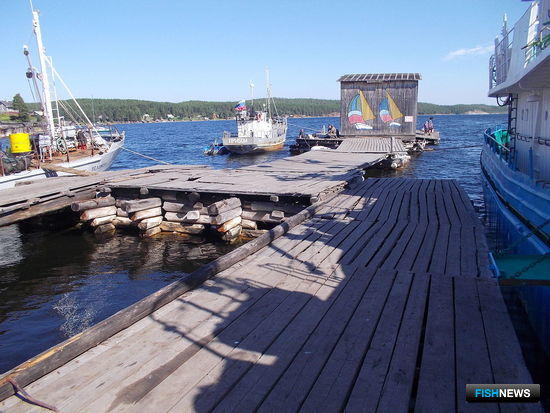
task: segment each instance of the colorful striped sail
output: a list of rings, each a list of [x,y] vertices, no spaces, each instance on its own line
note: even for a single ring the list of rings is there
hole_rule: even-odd
[[[358,129],[372,129],[372,127],[364,122],[372,120],[376,117],[375,116],[366,99],[361,91],[358,92],[350,102],[348,106],[348,121]]]
[[[402,117],[403,115],[395,102],[387,90],[386,92],[385,90],[386,96],[381,102],[379,106],[379,115],[381,120],[385,123],[390,123],[390,126],[400,126],[400,124],[393,121]]]

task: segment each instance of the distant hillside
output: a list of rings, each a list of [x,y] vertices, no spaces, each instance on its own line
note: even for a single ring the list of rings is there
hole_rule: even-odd
[[[478,113],[488,113],[492,114],[499,113],[506,113],[507,109],[503,107],[481,104],[468,104],[446,105],[440,105],[422,102],[418,102],[418,114],[455,114]]]
[[[123,99],[78,99],[79,103],[90,117],[95,116],[95,120],[112,122],[121,121],[141,121],[145,117],[150,120],[159,119],[200,119],[231,118],[234,114],[233,108],[236,102],[187,101],[178,103]],[[294,99],[274,98],[278,113],[293,116],[319,116],[338,113],[340,109],[340,100],[296,98]],[[419,114],[460,114],[468,112],[503,113],[503,108],[486,105],[438,105],[420,102],[418,106]],[[258,107],[264,100],[256,98],[254,106]],[[249,106],[251,101],[246,101]],[[36,109],[38,105],[33,105]]]

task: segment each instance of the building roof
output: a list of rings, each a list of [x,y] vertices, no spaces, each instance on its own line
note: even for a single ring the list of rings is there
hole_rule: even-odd
[[[340,82],[352,82],[356,81],[365,82],[373,82],[392,81],[401,80],[416,81],[421,80],[421,75],[418,73],[381,73],[379,74],[350,74],[344,75],[337,80]]]
[[[12,106],[12,102],[8,101],[6,101],[0,100],[0,104],[2,104],[6,106],[6,107],[10,107]]]

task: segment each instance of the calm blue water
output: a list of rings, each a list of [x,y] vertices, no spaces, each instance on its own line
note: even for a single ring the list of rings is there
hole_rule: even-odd
[[[133,236],[119,235],[109,241],[99,242],[91,233],[70,231],[59,232],[27,230],[13,226],[0,229],[0,355],[0,372],[5,371],[74,334],[103,319],[174,280],[185,272],[189,272],[223,251],[216,251],[210,246],[191,246],[171,241],[153,239],[143,240]],[[435,116],[435,126],[441,133],[442,141],[440,146],[413,159],[409,167],[399,172],[384,172],[385,176],[403,176],[421,178],[457,178],[478,206],[482,207],[479,158],[481,148],[448,149],[481,144],[483,130],[505,121],[505,115]],[[217,168],[234,168],[288,156],[288,149],[263,155],[247,156],[203,156],[202,149],[225,130],[235,130],[234,121],[211,121],[152,124],[137,124],[119,125],[127,134],[126,147],[158,159],[179,164],[205,164]],[[318,129],[330,123],[340,126],[337,118],[290,119],[288,145],[292,144],[300,128]],[[112,168],[135,168],[151,165],[150,161],[122,151]],[[419,117],[419,126],[426,118]]]

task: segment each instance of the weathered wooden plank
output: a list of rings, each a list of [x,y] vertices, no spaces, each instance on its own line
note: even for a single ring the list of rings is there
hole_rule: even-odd
[[[211,403],[214,393],[223,392],[233,381],[253,360],[257,360],[261,355],[261,349],[265,348],[324,284],[319,278],[326,278],[329,274],[325,276],[319,274],[317,283],[309,277],[287,277],[284,287],[273,289],[254,305],[253,309],[237,320],[231,327],[220,334],[208,347],[200,351],[183,366],[172,374],[136,404],[136,408],[153,404],[161,409],[171,408],[181,412],[191,409],[203,409],[195,406],[196,398],[208,393],[210,397],[200,400],[207,405]],[[223,381],[216,381],[225,365],[222,362],[225,357],[232,368],[223,370]],[[258,349],[258,351],[245,351],[249,349]]]
[[[78,212],[90,209],[115,205],[115,199],[111,196],[106,196],[108,197],[103,197],[90,200],[82,201],[76,201],[71,204],[71,209]]]
[[[383,308],[395,278],[395,271],[378,271],[362,298],[360,303],[316,380],[303,403],[302,408],[306,411],[342,411],[349,392],[360,366],[365,353],[369,346],[378,323],[381,318]]]
[[[450,412],[455,410],[456,396],[455,373],[455,334],[453,322],[454,318],[454,304],[452,278],[438,275],[432,275],[431,280],[427,318],[423,345],[415,407],[415,412],[424,413],[438,411]]]
[[[157,217],[161,217],[162,215],[162,208],[158,207],[147,209],[146,209],[135,212],[130,214],[129,218],[133,221],[140,221],[149,218]]]
[[[347,401],[345,409],[349,411],[374,411],[378,402],[384,381],[388,370],[405,306],[408,298],[412,278],[407,272],[399,272],[375,332],[371,342],[363,359]]]
[[[161,207],[162,203],[162,198],[145,198],[147,199],[128,200],[123,203],[122,207],[127,213],[131,213],[143,210],[157,207]]]
[[[114,206],[105,206],[107,207],[102,207],[94,209],[90,209],[86,210],[80,215],[80,220],[85,221],[92,220],[96,218],[114,215],[116,215],[116,207]]]
[[[208,213],[211,215],[218,215],[225,212],[241,207],[241,199],[234,197],[220,201],[216,202],[208,206]]]
[[[465,395],[466,384],[473,383],[494,383],[488,347],[485,337],[485,333],[476,284],[476,278],[466,277],[454,277],[454,295],[456,359],[456,386],[457,390],[456,401],[458,410],[467,412],[472,411],[478,412],[482,411],[497,412],[499,409],[497,404],[487,404],[481,403],[471,404],[466,402]]]
[[[390,366],[385,380],[377,407],[378,411],[394,412],[407,411],[409,408],[418,359],[420,353],[419,349],[426,307],[430,277],[426,274],[419,273],[414,275],[409,297],[402,320]]]
[[[220,225],[228,221],[237,217],[241,217],[241,215],[243,212],[242,208],[238,207],[237,208],[226,210],[214,216],[211,216],[211,222],[216,225]]]

